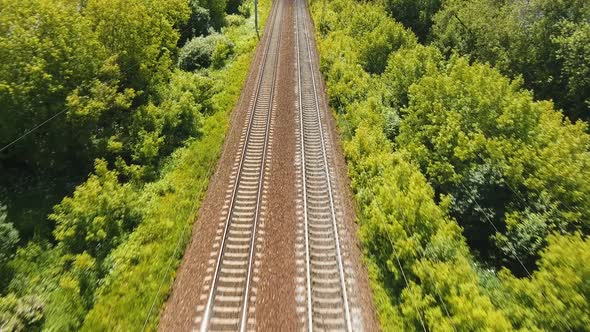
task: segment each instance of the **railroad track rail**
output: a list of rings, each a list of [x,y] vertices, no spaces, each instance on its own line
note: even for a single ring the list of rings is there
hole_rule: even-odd
[[[300,156],[302,200],[303,208],[303,223],[305,290],[306,308],[306,324],[309,331],[318,330],[337,331],[352,331],[352,321],[340,238],[330,163],[327,145],[328,138],[322,123],[322,113],[318,95],[311,45],[306,17],[306,5],[303,0],[296,0],[295,21],[298,86],[299,99],[298,103]]]
[[[251,99],[247,123],[243,131],[231,178],[225,206],[225,215],[218,230],[218,240],[210,261],[213,267],[202,298],[207,300],[198,310],[203,313],[198,316],[196,322],[200,327],[200,331],[243,331],[253,326],[252,310],[251,304],[256,296],[252,286],[257,269],[255,265],[257,244],[264,207],[264,195],[272,135],[272,122],[275,105],[275,89],[277,78],[283,1],[276,1],[269,19],[268,35],[264,47],[253,100]]]

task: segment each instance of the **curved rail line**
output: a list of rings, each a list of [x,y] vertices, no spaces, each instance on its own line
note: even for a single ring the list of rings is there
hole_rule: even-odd
[[[203,315],[201,319],[200,331],[245,331],[248,323],[248,307],[258,223],[260,217],[262,196],[268,150],[270,142],[269,136],[272,116],[280,45],[282,1],[277,1],[274,6],[270,20],[269,35],[263,52],[260,70],[254,94],[255,98],[251,108],[245,137],[234,182],[214,272]]]
[[[300,17],[306,8],[302,0],[297,0],[295,17],[296,45],[298,75],[300,144],[303,183],[302,188],[303,196],[307,307],[307,326],[309,331],[317,330],[352,330],[351,317],[343,264],[329,165],[326,149],[325,136],[321,121],[319,102],[310,43],[305,16]]]

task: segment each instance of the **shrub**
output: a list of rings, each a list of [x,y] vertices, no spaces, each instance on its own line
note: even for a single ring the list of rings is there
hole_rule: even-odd
[[[211,59],[214,48],[214,40],[211,38],[199,36],[192,39],[188,42],[180,49],[178,63],[178,67],[187,71],[193,71],[197,69],[210,67]]]
[[[233,44],[228,38],[218,34],[214,34],[204,37],[196,37],[191,40],[180,50],[178,64],[180,68],[186,71],[193,71],[197,69],[206,68],[210,67],[212,64],[217,68],[221,67],[226,59],[232,54],[233,48]]]
[[[121,185],[117,179],[118,173],[114,171],[108,171],[106,162],[98,159],[95,164],[95,174],[91,175],[87,181],[76,189],[72,197],[65,197],[60,204],[54,207],[54,213],[48,217],[57,223],[54,232],[55,237],[69,252],[77,254],[86,251],[96,258],[104,259],[109,252],[121,242],[124,236],[138,224],[141,216],[137,196],[129,184]]]
[[[18,231],[14,228],[13,224],[6,220],[6,207],[0,204],[0,273],[1,275],[4,266],[14,254],[17,245],[19,240],[19,236]]]
[[[43,306],[40,300],[35,296],[27,296],[20,298],[11,293],[4,297],[0,297],[0,330],[3,331],[19,332],[30,331],[40,331],[40,328],[43,321]]]
[[[388,109],[385,113],[385,119],[384,132],[389,140],[393,141],[398,134],[400,129],[401,119],[397,110],[393,109]]]
[[[232,14],[226,16],[226,25],[229,26],[239,26],[245,24],[246,20],[246,18],[245,17],[241,15]]]
[[[191,73],[178,70],[173,73],[170,83],[163,88],[160,102],[156,104],[151,103],[141,109],[133,119],[132,132],[125,145],[131,150],[133,161],[140,165],[146,165],[157,166],[162,158],[170,155],[175,149],[184,144],[188,139],[198,137],[201,133],[202,124],[204,115],[213,113],[211,97],[215,93],[212,80],[207,76],[197,73]]]
[[[234,52],[234,46],[233,42],[226,37],[223,36],[218,39],[212,54],[212,64],[214,68],[218,69],[224,66],[226,61]]]

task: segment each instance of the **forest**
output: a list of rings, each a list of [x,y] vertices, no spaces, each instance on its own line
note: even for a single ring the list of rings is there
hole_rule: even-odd
[[[0,331],[155,330],[160,309],[167,295],[184,248],[190,236],[190,226],[220,152],[232,108],[238,99],[257,42],[251,1],[231,0],[0,0],[0,197]],[[260,11],[264,19],[271,2],[261,1]]]
[[[369,270],[374,300],[383,331],[504,331],[511,330],[542,331],[590,331],[590,137],[588,133],[590,80],[590,1],[511,0],[372,0],[311,0],[311,7],[327,94],[338,121],[356,203],[360,237]]]

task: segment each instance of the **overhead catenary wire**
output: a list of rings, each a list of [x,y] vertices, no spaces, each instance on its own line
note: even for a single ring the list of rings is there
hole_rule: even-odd
[[[473,202],[477,205],[479,209],[484,215],[487,220],[492,226],[496,232],[496,233],[500,233],[498,229],[486,212],[470,193],[460,178],[460,183],[464,190],[470,197]],[[509,189],[526,207],[532,211],[535,211],[518,192],[514,189],[510,185],[506,180],[502,174],[500,174],[503,181]],[[527,274],[528,278],[532,279],[532,275],[523,263],[521,259],[518,255],[511,241],[507,241],[509,249]],[[566,319],[564,322],[569,331],[573,331],[572,327]],[[484,164],[486,161],[479,152],[475,152]],[[541,289],[541,294],[545,300],[550,301],[542,290]],[[539,195],[541,194],[537,189],[531,188],[536,191]],[[575,207],[574,207],[578,213],[583,214]]]
[[[531,273],[524,264],[521,258],[519,257],[511,243],[509,243],[510,250],[513,252],[516,258],[529,277],[532,278]],[[487,214],[486,210],[483,209],[479,204],[479,202],[472,197],[473,202],[475,203],[482,212],[492,227],[498,232],[498,228],[496,226]],[[526,205],[530,208],[530,205],[520,196],[518,192],[511,187],[510,183],[506,182],[506,186]],[[567,208],[570,210],[574,210],[583,215],[584,215],[578,208],[578,207],[574,205]],[[571,332],[571,327],[566,319],[565,323]],[[569,205],[565,202],[559,203],[565,206]],[[538,189],[533,187],[532,189],[537,191],[541,195]],[[466,189],[465,187],[465,191],[470,194]],[[543,296],[547,299],[544,293]]]
[[[513,188],[510,184],[505,178],[503,174],[500,174],[504,183],[513,194],[528,208],[532,211],[539,210],[537,209],[533,209],[529,203],[522,196],[517,190]],[[572,206],[564,202],[560,202],[563,206],[569,210],[574,210],[582,216],[585,214],[576,206]],[[542,195],[538,188],[532,187],[526,187],[530,190],[536,192],[540,199]],[[487,163],[485,159],[480,152],[475,151],[475,153],[483,163]],[[551,168],[556,166],[545,161]],[[550,187],[550,189],[555,189],[553,188]]]
[[[186,223],[183,228],[176,242],[173,253],[169,260],[167,267],[161,274],[158,290],[154,296],[143,324],[141,331],[145,330],[154,308],[158,295],[160,292],[164,282],[172,266],[173,260],[180,249],[180,246],[190,223]],[[26,130],[25,132],[0,148],[0,152],[3,152],[34,132],[38,130],[49,123],[53,120],[70,110],[68,105],[58,112],[52,115],[45,120],[31,128]],[[188,218],[193,218],[198,206],[197,193],[193,198],[194,203]],[[120,72],[120,75],[124,76],[137,66],[135,65],[130,65]],[[215,165],[209,166],[209,168],[203,181],[204,184],[210,177]],[[180,35],[194,28],[190,25],[179,31],[179,35]],[[256,22],[256,31],[258,28],[258,22]]]
[[[436,293],[440,300],[446,315],[453,329],[453,331],[457,331],[457,330],[454,323],[447,306],[442,295],[442,293],[439,288],[437,283],[433,281]],[[416,248],[419,250],[415,250],[418,252],[422,259],[426,258],[423,251],[418,249],[422,249],[420,248]],[[427,273],[432,277],[434,276],[431,274],[429,269],[426,269]],[[400,223],[399,224],[406,230],[406,228],[404,224]],[[390,189],[391,187],[387,182],[386,186]],[[434,262],[437,263],[437,261]]]
[[[18,137],[9,143],[0,148],[0,152],[2,152],[18,142],[33,132],[40,128],[54,119],[69,110],[66,106],[66,108],[55,114],[50,117],[34,127],[28,130],[23,134]]]
[[[397,250],[396,250],[394,241],[391,239],[391,235],[387,232],[387,236],[392,247],[393,252],[404,281],[409,292],[410,290],[411,292],[411,288],[404,269],[398,254]],[[413,296],[411,296],[411,301],[417,314],[419,318],[419,320],[424,332],[428,331],[427,330],[426,327],[415,300]]]

